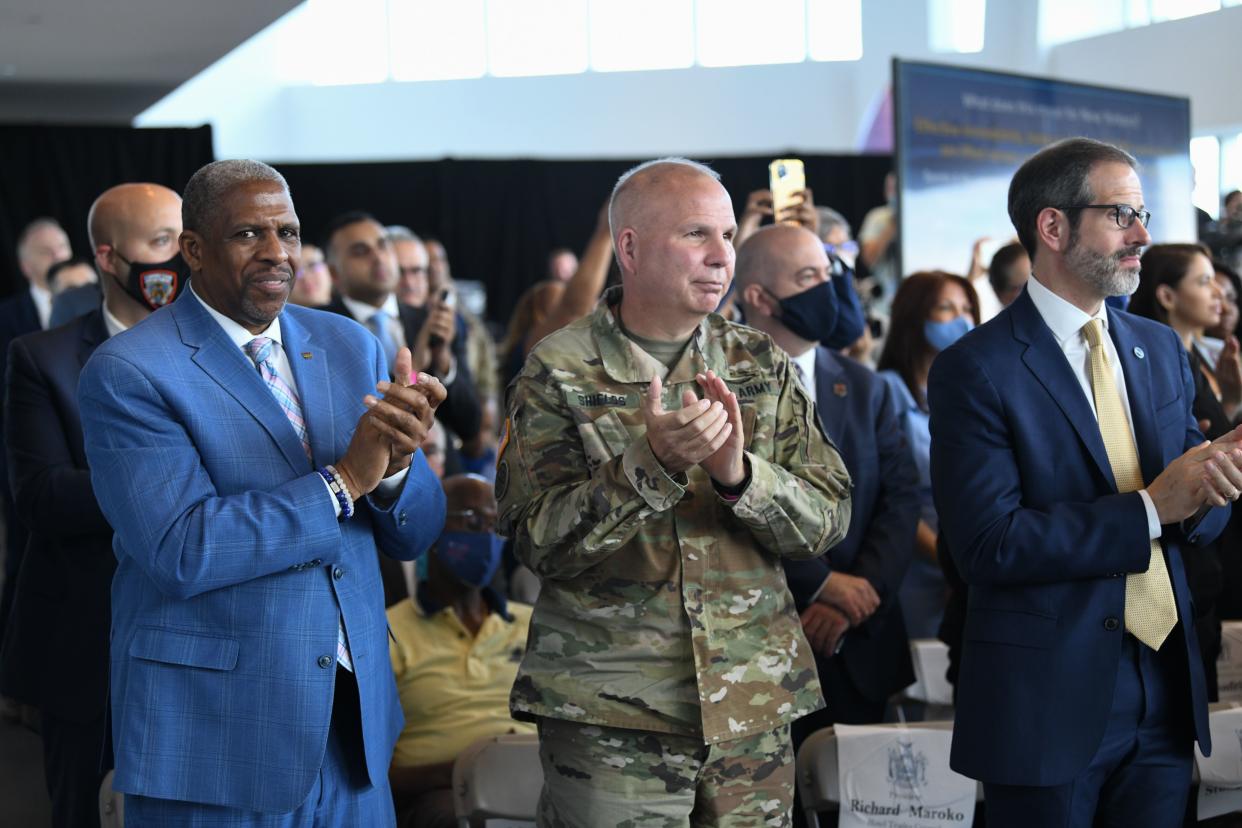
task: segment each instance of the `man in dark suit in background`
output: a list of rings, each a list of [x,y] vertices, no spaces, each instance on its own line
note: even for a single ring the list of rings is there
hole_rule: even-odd
[[[951,759],[954,770],[984,783],[988,824],[1009,828],[1108,825],[1155,828],[1180,825],[1191,780],[1194,740],[1209,754],[1206,694],[1181,549],[1214,539],[1229,518],[1226,506],[1242,489],[1238,430],[1206,446],[1192,411],[1194,386],[1184,349],[1171,328],[1105,306],[1106,297],[1129,295],[1138,285],[1140,252],[1150,241],[1141,185],[1132,156],[1108,144],[1077,137],[1043,148],[1016,171],[1009,190],[1009,214],[1034,266],[1025,290],[1007,309],[936,356],[929,379],[932,484],[942,532],[969,589]]]
[[[479,431],[482,412],[468,366],[463,337],[456,329],[454,310],[439,297],[432,296],[421,309],[399,303],[396,296],[400,276],[396,255],[383,225],[365,212],[350,212],[330,222],[325,249],[326,258],[336,289],[336,296],[325,309],[353,318],[378,337],[390,363],[397,348],[408,346],[412,352],[415,370],[435,375],[444,385],[449,395],[437,411],[437,417],[463,442],[472,439]]]
[[[18,236],[17,255],[19,268],[27,282],[15,294],[0,303],[0,365],[7,365],[7,354],[10,343],[17,337],[47,328],[51,312],[52,296],[47,287],[47,272],[55,263],[70,259],[72,255],[69,240],[61,226],[54,219],[43,217],[30,222]],[[27,529],[16,516],[4,453],[0,451],[0,502],[5,528],[5,543],[3,589],[0,593],[0,639],[2,639],[14,597],[17,577],[28,540]],[[24,684],[0,683],[0,693],[5,697],[19,698],[29,694]],[[13,715],[6,699],[0,699],[0,707],[7,716]]]
[[[41,712],[45,775],[55,828],[98,826],[98,789],[111,758],[100,764],[105,745],[110,617],[109,593],[116,562],[112,549],[112,531],[96,503],[84,450],[77,391],[80,371],[99,343],[145,319],[151,309],[126,291],[125,284],[141,282],[146,271],[163,271],[177,252],[177,238],[181,230],[181,201],[176,192],[155,184],[121,184],[101,194],[90,211],[89,232],[105,300],[104,305],[62,327],[19,337],[10,346],[4,422],[7,453],[17,514],[31,533],[20,574],[0,664],[5,676],[22,675],[35,694],[30,700]],[[170,301],[185,284],[181,278],[167,296]]]
[[[897,418],[897,410],[885,384],[865,367],[816,343],[830,338],[839,316],[829,260],[819,239],[810,230],[780,223],[758,231],[741,246],[735,267],[736,289],[747,323],[769,334],[790,357],[817,408],[821,426],[840,451],[853,481],[853,508],[847,537],[823,557],[804,561],[783,560],[788,585],[801,612],[805,632],[814,650],[827,707],[793,724],[795,746],[813,730],[835,723],[870,723],[882,721],[887,697],[914,681],[908,640],[896,593],[912,555],[919,510],[917,471]]]

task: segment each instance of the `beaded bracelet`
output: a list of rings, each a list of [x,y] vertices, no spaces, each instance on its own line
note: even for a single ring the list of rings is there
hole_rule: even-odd
[[[333,465],[327,465],[316,470],[327,484],[341,508],[341,520],[348,520],[354,516],[354,503],[342,478]]]

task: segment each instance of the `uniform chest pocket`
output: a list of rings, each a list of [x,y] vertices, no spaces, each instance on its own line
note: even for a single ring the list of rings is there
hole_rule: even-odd
[[[590,470],[594,471],[597,466],[623,454],[633,441],[630,431],[615,410],[610,409],[592,421],[578,424],[578,428]]]

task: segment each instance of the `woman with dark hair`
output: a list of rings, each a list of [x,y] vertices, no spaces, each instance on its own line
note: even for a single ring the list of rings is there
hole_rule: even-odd
[[[1219,324],[1207,328],[1201,343],[1202,353],[1214,369],[1221,352],[1230,339],[1237,336],[1240,321],[1239,298],[1242,294],[1242,281],[1236,271],[1220,259],[1213,259],[1216,281],[1222,292],[1222,312]]]
[[[919,471],[922,512],[916,537],[916,553],[900,590],[900,600],[910,638],[936,638],[948,591],[936,555],[938,524],[931,495],[929,414],[926,398],[927,377],[934,357],[979,323],[978,297],[971,283],[963,277],[939,270],[914,273],[902,281],[892,301],[889,332],[878,364],[879,374],[891,388]]]
[[[1205,331],[1220,325],[1224,297],[1208,249],[1201,244],[1154,244],[1142,255],[1140,283],[1130,302],[1129,312],[1167,324],[1177,332],[1185,347],[1195,385],[1194,414],[1206,436],[1213,440],[1230,431],[1239,404],[1237,382],[1219,382],[1212,366],[1201,352]],[[1198,547],[1188,547],[1184,556],[1187,577],[1196,611],[1196,630],[1211,701],[1217,701],[1216,662],[1221,646],[1220,615],[1217,604],[1222,595],[1224,578],[1219,551],[1221,541],[1233,535],[1232,526],[1214,543]],[[1230,364],[1236,369],[1238,356],[1237,339],[1220,353],[1222,368]]]

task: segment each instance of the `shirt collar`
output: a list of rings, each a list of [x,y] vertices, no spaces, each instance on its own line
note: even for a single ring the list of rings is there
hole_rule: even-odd
[[[1031,299],[1040,315],[1051,330],[1059,345],[1064,347],[1066,343],[1078,337],[1083,327],[1093,318],[1101,321],[1105,333],[1109,330],[1107,311],[1107,303],[1102,303],[1095,315],[1089,315],[1045,286],[1032,274],[1027,283],[1027,290]]]
[[[355,300],[342,294],[341,299],[352,316],[361,323],[366,324],[377,311],[382,310],[392,319],[399,319],[399,306],[395,293],[390,293],[382,305],[378,307]]]
[[[421,611],[424,617],[430,617],[448,609],[445,605],[438,603],[431,594],[426,581],[419,581],[416,587],[416,593],[413,599],[417,608]],[[515,618],[507,611],[507,601],[505,597],[491,587],[486,585],[481,591],[483,596],[491,611],[497,614],[507,622],[512,623]]]
[[[790,358],[801,370],[808,383],[812,383],[815,379],[816,361],[816,347],[812,347],[802,354],[798,356],[791,356]]]
[[[191,282],[189,292],[190,296],[200,303],[203,307],[221,327],[229,338],[240,348],[244,350],[247,344],[257,336],[264,336],[274,340],[276,348],[283,348],[279,315],[275,318],[268,328],[259,334],[252,333],[235,321],[220,313],[198,297]]]
[[[29,284],[29,290],[32,300],[35,305],[41,328],[46,329],[50,320],[53,298],[49,290],[40,288],[33,284]]]
[[[128,326],[125,325],[111,313],[107,307],[105,302],[101,306],[105,327],[109,337],[115,336],[127,330]]]

